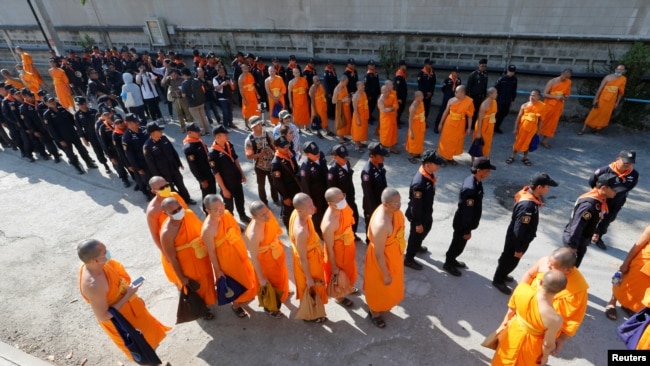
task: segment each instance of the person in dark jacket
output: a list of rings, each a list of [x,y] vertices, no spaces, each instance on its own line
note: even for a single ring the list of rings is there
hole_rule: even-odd
[[[424,64],[423,68],[419,72],[417,78],[418,86],[418,90],[422,92],[424,96],[423,100],[425,112],[425,122],[428,118],[432,99],[435,89],[436,81],[436,76],[434,71],[432,67],[432,61],[428,58],[424,60]]]
[[[99,162],[104,165],[106,173],[110,175],[111,171],[109,167],[101,145],[97,136],[95,127],[97,118],[98,111],[93,108],[89,108],[85,97],[75,97],[74,100],[78,109],[74,114],[77,133],[82,140],[85,146],[91,146]]]
[[[60,161],[58,150],[48,131],[46,130],[38,111],[34,95],[29,89],[24,88],[21,92],[23,96],[23,103],[19,106],[19,111],[23,126],[28,131],[28,135],[32,140],[33,145],[44,160],[49,160],[51,155],[54,159],[55,163],[59,163]],[[45,152],[45,147],[49,153]]]
[[[216,182],[208,161],[208,149],[206,145],[201,139],[201,130],[197,123],[193,122],[186,126],[187,131],[187,135],[183,142],[183,150],[191,172],[199,183],[203,198],[209,194],[216,194]]]
[[[488,81],[487,64],[487,59],[479,60],[478,68],[468,75],[467,86],[467,96],[471,97],[474,103],[475,111],[473,118],[473,121],[477,119],[479,108],[480,110],[480,105],[487,95],[487,85]]]
[[[127,113],[124,120],[127,128],[121,136],[118,131],[114,131],[114,142],[117,143],[121,140],[121,146],[123,150],[127,165],[127,169],[134,173],[133,177],[136,182],[137,187],[147,198],[149,202],[154,196],[149,190],[148,182],[152,175],[149,171],[143,151],[144,144],[149,137],[146,131],[145,127],[141,126],[140,120],[134,113]]]
[[[115,115],[110,111],[106,111],[97,118],[95,125],[95,131],[99,142],[105,155],[111,162],[118,176],[122,181],[125,188],[131,187],[128,178],[128,173],[126,169],[126,161],[121,143],[121,136],[124,132],[125,128],[124,121],[119,117],[114,119]],[[115,145],[113,137],[115,130],[119,130],[121,132],[119,136],[119,143]]]
[[[465,179],[462,185],[459,196],[458,207],[453,220],[453,235],[451,244],[446,254],[446,258],[443,269],[454,276],[461,276],[461,272],[457,268],[467,268],[466,264],[457,260],[457,257],[463,253],[467,242],[471,237],[471,232],[478,227],[482,213],[482,201],[484,193],[483,188],[482,181],[489,177],[491,171],[497,168],[489,162],[491,160],[484,158],[476,158],[472,164],[472,174]]]
[[[515,74],[516,70],[516,65],[509,65],[506,73],[499,78],[494,86],[497,91],[497,112],[495,117],[496,119],[494,130],[497,133],[502,134],[503,132],[500,128],[505,118],[508,114],[515,100],[517,91],[518,82]]]
[[[294,209],[293,204],[293,197],[302,191],[299,179],[299,168],[294,156],[290,152],[290,143],[284,135],[274,139],[275,155],[271,163],[271,167],[272,183],[279,194],[282,202],[281,211],[281,218],[288,231],[290,218]]]
[[[310,196],[317,210],[312,216],[314,227],[318,235],[322,237],[322,233],[320,228],[323,216],[328,206],[325,196],[325,192],[327,189],[327,184],[328,168],[324,153],[320,149],[316,143],[312,141],[306,141],[303,145],[302,149],[306,157],[300,167],[300,175],[302,184],[303,192]]]
[[[378,75],[376,71],[376,65],[375,61],[371,59],[368,63],[368,68],[366,74],[364,78],[365,87],[365,91],[368,99],[369,116],[369,123],[373,123],[376,119],[373,114],[377,106],[377,102],[381,91],[381,87]]]
[[[442,99],[438,114],[436,118],[434,131],[437,135],[439,133],[438,128],[441,121],[442,116],[449,100],[455,96],[456,88],[462,84],[461,78],[458,75],[459,68],[455,66],[451,71],[448,77],[443,81],[441,89],[442,93]]]
[[[338,144],[332,147],[333,162],[328,170],[327,183],[327,188],[335,187],[340,189],[345,195],[346,201],[353,211],[354,223],[352,226],[353,231],[355,234],[355,240],[361,240],[356,234],[359,220],[359,214],[355,199],[355,189],[353,181],[353,171],[348,158],[348,149],[342,144]]]
[[[369,153],[369,158],[361,173],[361,182],[363,194],[363,200],[364,220],[367,228],[369,227],[370,219],[376,208],[382,203],[381,199],[381,195],[384,189],[387,188],[386,171],[384,167],[384,158],[390,153],[378,142],[369,143],[368,149]],[[369,239],[366,237],[366,243],[369,244]]]

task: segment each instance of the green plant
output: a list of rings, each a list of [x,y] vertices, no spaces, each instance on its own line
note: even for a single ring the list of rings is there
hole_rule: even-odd
[[[384,44],[379,47],[380,58],[380,62],[384,69],[386,73],[386,79],[390,79],[395,73],[398,67],[398,63],[403,57],[402,53],[399,48],[399,44],[395,38],[391,38],[387,44]]]
[[[96,40],[92,37],[87,34],[83,34],[78,41],[79,46],[80,46],[87,52],[91,52],[92,50],[92,46],[97,44]]]
[[[636,42],[632,46],[620,59],[617,64],[625,64],[627,70],[626,74],[627,80],[624,98],[630,98],[643,99],[647,100],[650,99],[650,83],[642,78],[650,73],[650,47],[641,42]],[[642,127],[649,122],[648,117],[648,104],[635,102],[631,102],[623,100],[623,101],[612,117],[612,122],[638,128]]]

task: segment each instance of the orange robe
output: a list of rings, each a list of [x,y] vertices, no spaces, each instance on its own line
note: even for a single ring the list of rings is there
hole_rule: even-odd
[[[325,265],[325,255],[323,246],[319,236],[315,230],[311,216],[308,220],[308,226],[309,236],[307,240],[307,257],[309,270],[315,284],[313,288],[320,297],[323,303],[326,304],[328,300],[324,269]],[[289,226],[289,237],[292,243],[294,280],[296,287],[296,298],[300,300],[307,288],[306,277],[301,266],[300,257],[298,253],[296,239],[294,238],[293,231],[294,222],[299,219],[297,211],[294,210],[291,215]]]
[[[39,86],[43,84],[43,79],[40,74],[38,70],[39,69],[34,68],[32,56],[25,52],[24,51],[21,55],[21,61],[23,68],[25,71],[34,75]]]
[[[486,112],[483,119],[481,129],[481,133],[484,143],[482,150],[484,157],[489,157],[491,150],[494,132],[494,128],[496,120],[495,116],[497,111],[497,104],[496,100],[492,100],[490,106]],[[478,125],[478,120],[475,124],[475,127],[473,135],[473,139],[475,139],[477,135],[478,131],[477,129]]]
[[[172,329],[162,324],[152,315],[148,311],[143,300],[136,293],[118,311],[132,326],[140,331],[149,345],[155,349],[166,336],[166,332]],[[108,291],[106,295],[106,299],[109,307],[113,306],[123,298],[130,283],[131,279],[121,263],[114,260],[109,260],[103,268],[108,284]],[[131,355],[123,340],[110,319],[105,321],[98,321],[102,328],[116,345],[119,348],[125,353],[130,360],[134,360]],[[85,265],[81,265],[79,272],[79,286],[81,291],[81,274]],[[85,301],[89,302],[88,298],[81,292]]]
[[[355,112],[357,112],[353,114],[353,122],[351,126],[351,137],[353,141],[358,142],[362,142],[367,140],[368,136],[368,129],[369,111],[367,95],[364,91],[359,97],[357,104],[357,108],[355,108]]]
[[[592,108],[589,113],[585,121],[585,124],[590,127],[596,129],[602,129],[608,125],[616,103],[617,97],[624,94],[627,78],[624,76],[620,76],[606,83],[598,98],[598,108]]]
[[[234,300],[241,303],[249,302],[256,297],[259,285],[254,268],[248,256],[247,251],[238,222],[227,209],[223,215],[219,223],[213,243],[220,270],[225,274],[244,286],[247,290]]]
[[[643,302],[646,291],[650,286],[650,246],[647,242],[642,250],[631,260],[629,267],[629,272],[623,275],[622,281],[619,286],[613,286],[613,294],[621,305],[635,312],[639,311],[646,306]]]
[[[163,252],[161,250],[161,261],[163,269],[165,275],[169,281],[176,284],[180,282],[172,266]],[[168,218],[168,217],[162,209],[157,218],[158,226],[156,231],[160,234],[164,223]],[[184,209],[184,210],[188,210],[188,206],[179,194],[175,192],[171,192],[171,196],[169,197],[174,197]]]
[[[404,214],[400,211],[396,211],[393,215],[392,221],[393,229],[385,244],[384,253],[388,270],[392,278],[391,284],[387,286],[384,285],[383,274],[376,257],[372,231],[368,230],[368,234],[370,243],[367,249],[365,261],[364,283],[363,288],[365,292],[368,306],[373,312],[382,312],[389,311],[403,299],[404,295],[404,275],[403,254],[406,246],[406,242],[404,236]]]
[[[281,302],[287,301],[289,293],[289,280],[288,269],[286,263],[286,256],[283,245],[279,237],[283,232],[276,219],[272,214],[269,220],[265,225],[264,230],[264,237],[259,245],[257,258],[261,268],[262,276],[268,280],[274,288],[274,289],[282,291]]]
[[[420,155],[424,150],[424,142],[426,127],[426,121],[424,109],[424,103],[420,102],[417,107],[412,118],[411,124],[411,128],[407,131],[407,135],[406,139],[405,148],[408,153],[414,155]],[[413,137],[411,140],[411,135],[413,132]]]
[[[575,267],[570,273],[566,274],[567,280],[567,284],[565,289],[555,295],[552,304],[555,311],[561,315],[563,319],[563,323],[561,331],[571,337],[575,335],[583,320],[587,309],[588,297],[588,291],[589,286],[580,271]],[[536,276],[531,285],[535,290],[539,287],[542,279],[545,273],[539,272]]]
[[[355,283],[357,278],[356,257],[355,235],[352,230],[352,226],[355,222],[352,208],[348,206],[340,212],[339,227],[334,233],[334,240],[333,244],[334,260],[338,268],[345,273],[349,280],[351,285]],[[332,275],[331,266],[325,266],[325,278],[327,283],[329,283]]]
[[[33,93],[36,100],[40,100],[41,99],[38,95],[38,91],[40,90],[40,86],[38,78],[33,74],[28,72],[24,72],[21,76],[21,80],[23,80],[25,84],[26,87]]]
[[[275,100],[270,96],[272,95],[278,98],[281,104],[284,104],[284,96],[287,92],[285,84],[281,76],[276,75],[270,82],[269,85],[270,94],[268,98],[268,107],[270,118],[271,124],[276,125],[279,121],[278,117],[271,116],[275,106]]]
[[[258,102],[254,76],[249,72],[244,78],[242,84],[243,88],[242,89],[243,97],[246,101],[246,104],[242,103],[242,115],[246,122],[249,118],[253,116],[259,116],[261,115],[258,108]]]
[[[524,152],[529,150],[530,143],[532,139],[537,132],[539,119],[543,121],[546,117],[546,112],[545,103],[538,101],[533,104],[525,108],[520,120],[518,129],[513,146],[513,150],[520,152]]]
[[[329,126],[329,122],[327,112],[327,103],[326,92],[324,87],[321,83],[316,89],[314,96],[314,105],[311,112],[312,116],[318,115],[321,120],[321,127],[326,130]]]
[[[522,283],[516,287],[509,301],[508,306],[511,309],[516,310],[516,314],[510,320],[507,327],[499,335],[499,343],[493,358],[491,365],[495,366],[502,365],[515,365],[520,366],[537,365],[537,360],[541,357],[543,352],[542,347],[546,329],[544,325],[539,311],[537,297],[536,295],[537,291],[528,284]]]
[[[60,104],[66,109],[74,107],[74,103],[72,95],[69,84],[68,78],[63,69],[59,68],[51,68],[49,72],[53,80],[53,84],[55,89],[56,94]]]
[[[342,98],[343,99],[349,96],[347,87],[343,87],[345,88],[341,88],[337,99],[335,116],[337,120],[342,118],[344,124],[342,128],[337,128],[336,133],[339,137],[345,136],[350,134],[352,117],[350,105],[351,102],[342,102]],[[337,124],[335,122],[335,127]]]
[[[398,142],[397,119],[397,113],[399,106],[397,96],[395,91],[393,91],[383,100],[384,108],[393,108],[393,110],[389,112],[382,112],[380,108],[379,137],[380,142],[383,146],[390,147],[394,146]]]
[[[25,87],[23,83],[22,82],[11,79],[6,79],[5,82],[5,84],[10,85],[17,89],[21,89]]]
[[[543,101],[547,108],[546,118],[542,119],[542,125],[540,131],[540,135],[548,137],[554,137],[558,123],[563,111],[565,101],[548,98]],[[563,95],[566,97],[570,97],[571,80],[567,79],[551,87],[548,94],[556,96]]]
[[[646,328],[639,341],[636,348],[638,350],[650,350],[650,327],[646,327]],[[649,287],[646,291],[643,301],[644,306],[646,307],[650,307],[650,289]]]
[[[467,118],[472,118],[475,110],[472,98],[466,96],[463,100],[457,102],[450,106],[449,112],[444,122],[443,128],[441,132],[437,151],[440,156],[447,160],[452,160],[453,156],[462,154],[464,149],[464,144],[465,132],[468,128],[467,123]]]
[[[202,223],[191,210],[186,209],[185,214],[174,242],[176,249],[176,256],[182,271],[185,276],[199,283],[200,287],[197,292],[204,302],[206,306],[213,306],[216,302],[216,295],[213,271],[211,263],[205,246],[201,239],[201,235]],[[179,282],[176,282],[176,286],[180,289],[183,285]]]
[[[294,123],[298,126],[307,126],[310,122],[310,109],[308,95],[309,86],[305,77],[300,77],[294,83],[291,91],[292,103],[292,114]]]

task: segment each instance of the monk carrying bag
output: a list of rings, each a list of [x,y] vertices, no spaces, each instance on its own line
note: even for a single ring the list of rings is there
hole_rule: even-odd
[[[112,316],[111,320],[112,322],[130,353],[134,361],[140,365],[158,365],[162,363],[152,347],[148,343],[140,331],[136,329],[114,308],[110,306],[109,311]]]
[[[209,310],[201,298],[196,291],[200,288],[200,284],[192,280],[189,280],[189,284],[183,287],[180,292],[177,314],[177,319],[176,324],[193,321],[206,316]]]
[[[643,308],[642,310],[632,316],[617,328],[617,333],[619,337],[625,344],[628,349],[635,350],[642,335],[650,323],[650,308]]]
[[[238,282],[232,278],[228,276],[221,276],[217,281],[217,286],[216,290],[217,294],[218,305],[224,305],[232,302],[236,299],[242,294],[247,291],[247,288],[242,285]]]

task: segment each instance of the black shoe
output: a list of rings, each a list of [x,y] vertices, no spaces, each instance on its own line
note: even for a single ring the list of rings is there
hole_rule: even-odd
[[[107,163],[102,164],[104,165],[106,174],[111,174],[111,170]]]
[[[30,162],[35,162],[35,158],[32,156],[26,156],[25,159]]]
[[[46,161],[50,159],[50,155],[46,154],[45,155],[41,155],[41,159]]]
[[[507,276],[506,277],[505,282],[510,283],[515,281],[513,277],[509,275]]]
[[[423,268],[423,266],[413,259],[405,259],[404,262],[404,266],[416,270],[422,270]]]
[[[603,250],[607,250],[607,246],[606,245],[602,240],[600,237],[596,242],[594,242],[592,241],[591,243],[596,245],[599,248]]]
[[[443,266],[443,269],[450,274],[456,277],[460,277],[462,274],[454,265],[447,263],[446,262]]]
[[[78,164],[76,165],[74,165],[75,169],[77,170],[79,174],[84,174],[86,173],[84,169]]]
[[[140,189],[139,185],[137,183],[136,185],[135,183],[134,188],[133,190],[135,191],[139,191]]]
[[[422,254],[428,252],[428,248],[425,246],[420,246],[416,251],[417,254]]]
[[[87,167],[90,169],[96,169],[99,167],[92,161],[90,162],[86,162]]]
[[[130,183],[128,180],[129,179],[126,179],[122,181],[123,183],[123,187],[125,188],[129,188],[131,184]]]
[[[60,164],[61,160],[59,156],[57,155],[55,155],[54,158],[54,162],[58,164],[59,162]]]
[[[250,223],[251,219],[251,218],[245,215],[244,216],[240,216],[240,220],[241,222],[246,224]]]
[[[492,284],[494,287],[496,289],[503,293],[503,294],[510,295],[512,294],[512,290],[507,286],[503,283],[497,283],[493,281]]]
[[[455,267],[460,268],[467,268],[467,265],[463,262],[455,260],[448,262]]]
[[[194,205],[198,203],[194,200],[190,198],[185,202],[190,205]]]

